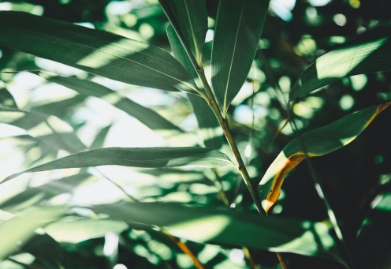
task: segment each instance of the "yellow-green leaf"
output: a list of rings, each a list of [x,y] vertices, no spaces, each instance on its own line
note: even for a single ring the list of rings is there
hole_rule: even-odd
[[[277,200],[280,194],[280,190],[286,175],[304,159],[306,154],[309,157],[321,156],[332,152],[350,143],[375,119],[378,114],[391,105],[391,101],[382,105],[374,106],[358,111],[328,125],[316,129],[302,135],[301,138],[305,146],[305,153],[298,137],[289,143],[277,157],[269,167],[259,184],[259,190],[262,206],[267,213]]]

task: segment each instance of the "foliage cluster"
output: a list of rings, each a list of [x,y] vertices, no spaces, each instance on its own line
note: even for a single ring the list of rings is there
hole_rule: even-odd
[[[387,1],[378,1],[377,5],[354,1],[202,0],[57,1],[15,1],[0,1],[0,156],[1,160],[0,183],[0,268],[9,268],[349,268],[387,268],[390,264],[391,156],[388,126],[390,113],[391,26],[386,13]]]

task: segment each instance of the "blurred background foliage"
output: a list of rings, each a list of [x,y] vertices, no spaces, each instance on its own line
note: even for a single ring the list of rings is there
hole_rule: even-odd
[[[0,124],[0,178],[34,165],[73,153],[31,138],[47,135],[40,125],[32,125],[39,113],[54,115],[73,128],[82,142],[89,148],[114,147],[193,146],[199,143],[197,121],[186,95],[130,85],[92,75],[80,70],[0,46],[0,104],[31,112],[28,123],[11,121]],[[287,94],[302,71],[317,57],[344,44],[357,34],[390,19],[390,4],[388,0],[369,1],[357,0],[272,0],[259,44],[264,56],[257,53],[247,80],[228,111],[234,137],[247,160],[249,172],[255,186],[273,160],[287,143],[295,137],[289,125],[278,134],[287,116],[277,100],[273,88],[273,81],[279,84],[283,92]],[[71,169],[27,175],[0,185],[0,212],[17,212],[25,210],[34,205],[55,205],[68,203],[76,205],[110,203],[128,199],[124,191],[138,200],[146,202],[160,201],[223,206],[214,175],[211,171],[176,169],[134,169],[107,166],[97,169]],[[37,234],[11,258],[2,262],[0,268],[27,268],[24,264],[31,264],[32,268],[194,268],[193,261],[168,237],[158,231],[131,229],[123,221],[105,220],[94,222],[83,217],[98,219],[93,212],[79,208],[63,226],[61,221],[48,226],[45,234]],[[377,214],[369,211],[383,200],[386,209],[381,222],[389,225],[389,204],[386,200],[391,176],[391,143],[389,130],[391,110],[386,110],[354,143],[335,152],[311,161],[329,199],[352,253],[366,255],[357,250],[357,232]],[[0,1],[0,10],[17,10],[111,32],[130,38],[150,43],[170,51],[166,30],[168,22],[157,0],[135,0],[121,1],[99,0],[44,0],[16,1]],[[379,72],[346,78],[303,98],[293,106],[296,123],[302,133],[332,122],[356,110],[391,100],[391,72]],[[115,91],[135,102],[153,110],[179,127],[183,131],[174,136],[156,133],[134,118],[97,97],[86,97],[43,78],[47,73],[92,80]],[[301,165],[287,177],[279,201],[269,214],[314,221],[327,220],[327,213],[315,190],[306,165]],[[207,268],[243,268],[247,267],[243,250],[224,246],[201,244],[187,241],[187,245]],[[250,196],[236,174],[228,169],[219,169],[222,185],[231,204],[238,211],[254,210]],[[344,268],[336,262],[292,254],[284,254],[291,268]],[[208,15],[208,30],[203,54],[205,63],[209,63],[218,0],[206,0]],[[263,268],[280,268],[277,259],[273,253],[250,248],[253,259]],[[389,245],[390,233],[375,230],[367,232],[369,237],[386,238],[384,249]],[[390,256],[378,255],[385,269],[390,262]],[[262,56],[270,64],[272,76],[264,70]],[[222,151],[230,155],[228,145],[224,143]],[[77,145],[70,145],[73,150],[79,151]],[[122,186],[122,190],[106,178]],[[73,226],[77,218],[84,219]]]

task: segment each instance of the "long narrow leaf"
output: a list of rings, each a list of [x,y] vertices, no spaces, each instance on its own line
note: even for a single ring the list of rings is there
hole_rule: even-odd
[[[223,143],[222,130],[218,122],[216,117],[209,106],[203,98],[202,100],[199,96],[188,95],[189,100],[192,104],[194,112],[196,116],[203,140],[206,147],[216,149],[220,149]],[[196,82],[200,83],[197,77],[197,74],[188,58],[186,53],[181,45],[178,37],[171,25],[167,26],[167,33],[169,40],[171,46],[175,57],[185,68],[189,72]],[[201,88],[201,85],[198,87]]]
[[[0,122],[10,124],[26,130],[29,135],[45,143],[55,149],[63,149],[71,153],[87,149],[81,141],[75,134],[73,129],[69,124],[54,116],[50,116],[35,112],[29,112],[13,108],[0,106]]]
[[[98,212],[105,213],[115,219],[123,220],[129,223],[152,225],[166,228],[172,235],[201,243],[210,243],[241,247],[243,245],[260,249],[282,252],[291,252],[303,255],[318,256],[340,261],[339,257],[333,251],[334,239],[328,234],[328,228],[325,224],[291,219],[260,216],[253,213],[233,212],[229,210],[217,209],[213,207],[191,207],[179,204],[169,203],[130,203],[124,203],[101,205],[97,205],[92,208]]]
[[[321,87],[334,82],[342,78],[359,74],[386,70],[391,69],[391,39],[390,35],[391,29],[391,22],[369,31],[361,36],[353,43],[345,47],[331,51],[320,57],[306,69],[290,92],[290,99],[293,100],[311,92]]]
[[[269,167],[259,184],[259,192],[263,208],[267,212],[277,200],[279,196],[281,187],[285,178],[286,174],[299,164],[304,159],[306,154],[309,157],[321,156],[332,152],[350,143],[385,109],[391,105],[391,102],[385,104],[371,107],[358,111],[330,124],[311,131],[301,136],[307,152],[303,152],[303,148],[298,138],[295,139],[289,143],[277,157]]]
[[[21,247],[34,235],[34,231],[38,228],[43,227],[52,222],[58,219],[65,213],[65,209],[62,207],[50,207],[46,208],[42,208],[38,210],[34,210],[20,216],[16,216],[8,220],[4,221],[0,224],[0,236],[1,240],[0,249],[0,261],[17,250]]]
[[[226,155],[218,151],[204,148],[184,148],[105,148],[83,152],[55,160],[29,169],[12,175],[2,181],[6,181],[25,173],[70,168],[77,168],[94,166],[115,165],[138,167],[146,167],[153,168],[186,166],[219,167],[233,164]]]
[[[155,131],[160,135],[166,138],[178,135],[183,134],[182,130],[167,120],[151,109],[140,105],[127,98],[123,97],[109,88],[93,82],[92,81],[82,80],[72,77],[64,77],[57,76],[48,78],[49,81],[57,83],[76,91],[81,94],[88,96],[94,96],[103,100],[109,103],[133,117],[137,119],[151,129]]]
[[[268,9],[269,0],[243,0],[241,1],[220,1],[217,17],[216,26],[212,50],[212,57],[211,61],[212,69],[212,83],[215,96],[222,111],[226,113],[228,107],[241,88],[247,76],[256,52],[260,36]]]
[[[208,27],[207,22],[207,15],[206,6],[204,0],[159,0],[165,10],[166,9],[170,8],[172,12],[165,12],[169,17],[171,24],[173,24],[176,29],[180,30],[181,33],[186,43],[185,45],[189,47],[195,58],[199,66],[203,65],[202,64],[202,49],[205,39],[206,32]],[[176,18],[170,18],[170,13]]]
[[[80,26],[23,13],[2,11],[0,15],[0,45],[1,45],[56,61],[99,75],[127,83],[173,91],[183,90],[187,92],[196,93],[197,89],[189,75],[177,61],[165,51],[161,49],[148,44],[132,40],[106,32],[87,28]]]

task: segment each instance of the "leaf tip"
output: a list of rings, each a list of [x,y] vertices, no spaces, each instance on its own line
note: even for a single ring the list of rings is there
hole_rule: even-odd
[[[263,209],[264,209],[267,214],[270,209],[274,204],[274,202],[268,200],[264,200],[261,202]]]

